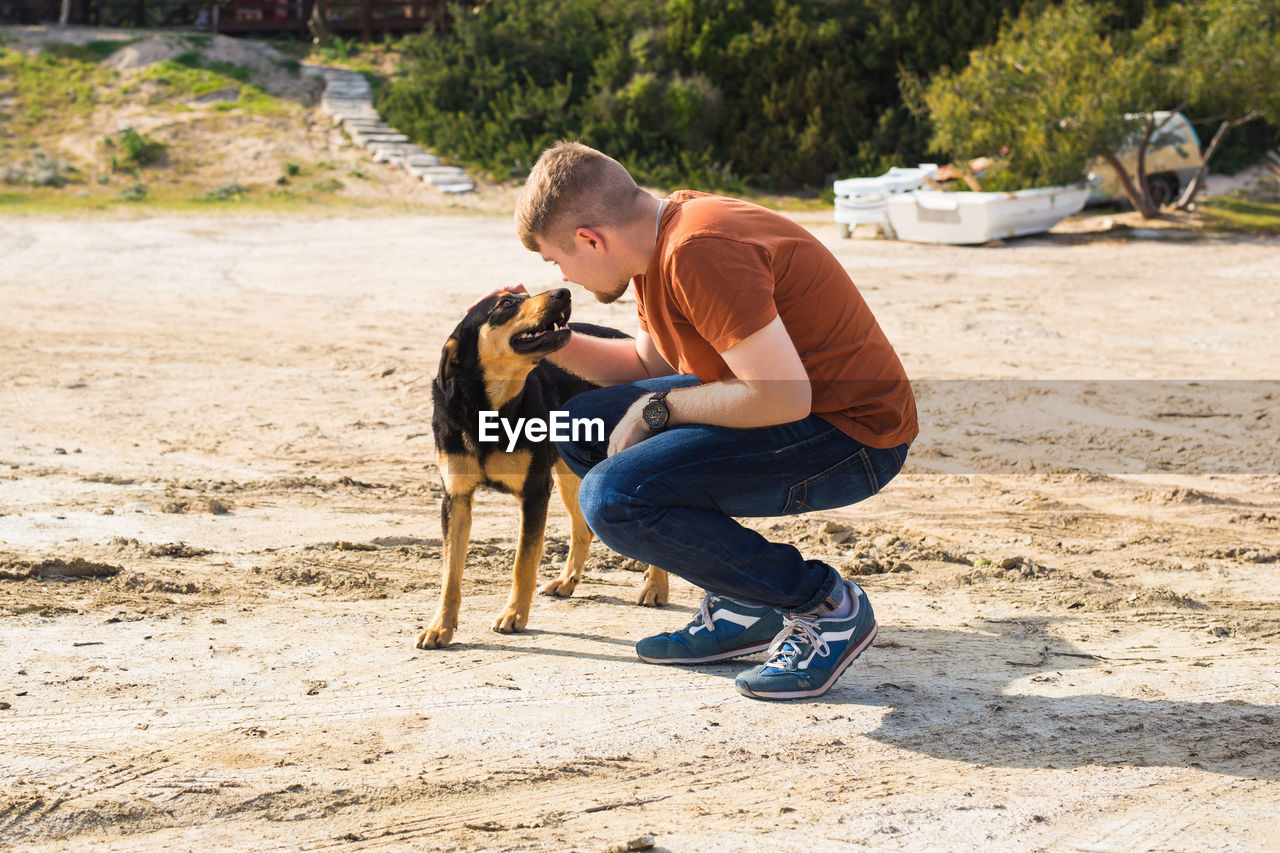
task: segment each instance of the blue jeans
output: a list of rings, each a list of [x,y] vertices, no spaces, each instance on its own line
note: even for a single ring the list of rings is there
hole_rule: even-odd
[[[841,577],[834,568],[818,560],[806,560],[792,544],[771,542],[733,517],[782,516],[849,505],[874,495],[897,474],[906,458],[907,445],[881,450],[861,444],[817,416],[766,428],[738,429],[701,425],[678,426],[653,436],[611,457],[606,457],[608,436],[627,409],[639,398],[657,391],[699,384],[694,376],[669,376],[587,391],[565,404],[571,418],[601,418],[605,424],[605,440],[557,443],[562,458],[582,479],[578,502],[590,527],[603,543],[622,555],[657,566],[712,593],[747,603],[796,612],[811,612],[830,595]]]

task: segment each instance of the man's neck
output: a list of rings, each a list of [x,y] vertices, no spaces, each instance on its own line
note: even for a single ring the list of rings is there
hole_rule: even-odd
[[[628,263],[632,276],[646,274],[657,244],[656,222],[663,206],[659,200],[646,192],[638,202],[636,215],[623,231]]]

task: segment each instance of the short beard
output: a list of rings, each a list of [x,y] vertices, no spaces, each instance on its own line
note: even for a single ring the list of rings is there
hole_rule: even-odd
[[[610,304],[616,302],[626,291],[630,283],[630,278],[622,282],[613,290],[605,293],[595,292],[593,294],[598,303],[605,304]]]

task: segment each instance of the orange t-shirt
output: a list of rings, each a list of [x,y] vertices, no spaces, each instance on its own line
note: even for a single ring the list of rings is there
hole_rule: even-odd
[[[660,217],[657,244],[647,272],[634,278],[640,325],[652,338],[660,354],[681,373],[695,375],[705,383],[734,377],[721,354],[781,316],[811,381],[812,411],[864,445],[887,449],[912,440],[918,432],[914,395],[902,364],[847,272],[812,234],[788,218],[743,201],[691,191],[673,193]]]

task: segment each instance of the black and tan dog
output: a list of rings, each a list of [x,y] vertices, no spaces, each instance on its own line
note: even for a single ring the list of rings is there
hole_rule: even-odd
[[[570,336],[571,294],[564,288],[533,296],[516,293],[493,294],[472,307],[445,343],[433,392],[433,425],[438,461],[445,492],[442,503],[443,573],[440,606],[432,624],[417,637],[418,648],[441,648],[451,643],[458,621],[462,577],[469,542],[474,491],[485,485],[515,495],[520,503],[520,529],[510,599],[491,627],[506,634],[526,628],[543,547],[545,525],[553,478],[572,520],[572,541],[562,573],[541,592],[568,598],[579,583],[592,534],[577,504],[579,478],[563,463],[551,441],[533,441],[522,430],[509,450],[509,436],[499,431],[499,441],[481,441],[480,412],[495,412],[510,425],[522,417],[544,421],[570,397],[596,386],[543,360],[566,344]],[[667,572],[649,567],[639,603],[652,606],[668,603]],[[573,332],[600,337],[628,337],[615,329],[574,323]]]

